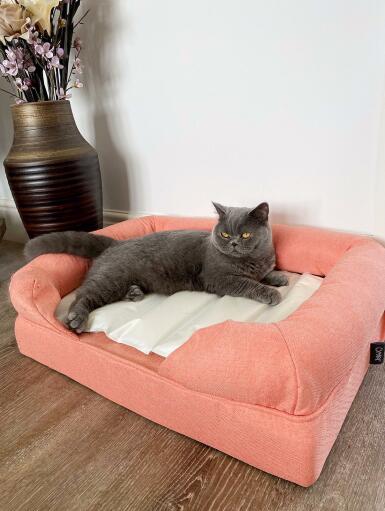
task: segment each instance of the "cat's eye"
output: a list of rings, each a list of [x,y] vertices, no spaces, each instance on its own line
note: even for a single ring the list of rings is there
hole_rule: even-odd
[[[245,239],[246,239],[250,238],[251,234],[250,232],[245,232],[242,234],[242,238]]]
[[[226,238],[226,239],[230,237],[230,235],[226,232],[221,232],[221,236],[224,238]]]

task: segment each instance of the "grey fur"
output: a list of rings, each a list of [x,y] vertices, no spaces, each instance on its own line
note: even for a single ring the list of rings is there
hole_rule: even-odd
[[[64,232],[52,233],[42,235],[31,240],[27,243],[24,250],[24,254],[27,260],[31,260],[36,257],[45,253],[68,253],[84,257],[92,258],[96,258],[106,249],[118,243],[111,238],[105,236],[89,234],[85,232],[69,231]]]
[[[74,232],[57,233],[40,236],[28,242],[25,251],[26,257],[30,259],[44,253],[69,253],[95,259],[83,283],[77,291],[76,298],[69,311],[67,324],[70,329],[81,332],[91,311],[103,305],[124,299],[140,300],[148,293],[172,294],[184,290],[206,291],[221,296],[227,295],[250,298],[263,303],[274,305],[280,302],[281,296],[278,290],[268,286],[288,285],[287,278],[279,272],[273,271],[275,264],[275,255],[268,218],[269,208],[266,202],[253,209],[229,207],[214,203],[220,219],[211,232],[182,230],[157,232],[140,238],[118,241],[103,236]],[[251,233],[248,239],[241,238],[244,232]]]

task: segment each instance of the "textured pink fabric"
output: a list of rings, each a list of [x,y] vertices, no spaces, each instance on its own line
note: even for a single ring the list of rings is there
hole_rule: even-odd
[[[51,255],[41,256],[14,274],[10,288],[12,301],[19,315],[16,325],[16,336],[21,352],[71,377],[113,400],[155,421],[224,451],[264,470],[306,486],[317,478],[366,370],[368,362],[368,343],[384,334],[383,312],[385,307],[385,248],[370,239],[312,228],[277,225],[272,228],[279,267],[288,271],[308,272],[327,276],[319,290],[292,315],[277,324],[249,324],[230,321],[197,331],[190,340],[166,359],[156,356],[146,356],[129,347],[112,342],[102,334],[84,334],[79,337],[65,329],[54,317],[54,311],[61,297],[79,286],[88,268],[88,261],[68,255]],[[214,220],[161,217],[146,217],[116,224],[99,232],[118,239],[141,236],[154,231],[185,228],[210,230]]]
[[[197,331],[188,342],[169,356],[160,367],[160,374],[176,381],[191,389],[237,400],[276,408],[286,412],[301,415],[312,413],[326,400],[333,389],[353,366],[358,353],[374,339],[385,307],[385,249],[374,241],[368,240],[364,242],[357,243],[344,254],[328,274],[318,291],[295,312],[285,320],[275,324],[247,324],[231,321]]]
[[[277,266],[288,271],[303,273],[311,273],[316,275],[325,276],[339,259],[354,245],[363,243],[367,243],[369,239],[360,236],[337,232],[319,228],[300,226],[273,225],[273,234],[277,257]]]
[[[295,416],[257,405],[252,405],[192,391],[168,379],[161,377],[155,372],[116,353],[109,353],[101,348],[102,338],[98,338],[98,345],[83,341],[83,334],[78,341],[68,335],[32,322],[20,316],[16,319],[16,335],[20,352],[66,375],[113,401],[157,423],[218,449],[258,468],[301,485],[308,486],[316,481],[354,397],[366,372],[368,360],[366,346],[348,375],[334,390],[325,404],[313,414],[306,416]]]

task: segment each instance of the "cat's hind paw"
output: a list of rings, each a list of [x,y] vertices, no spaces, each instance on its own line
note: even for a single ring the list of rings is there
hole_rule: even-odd
[[[145,296],[141,288],[137,285],[131,285],[128,290],[128,291],[125,296],[126,301],[127,300],[136,302],[137,301],[141,301],[144,297]]]
[[[278,304],[282,301],[282,297],[280,293],[278,291],[274,290],[273,290],[274,292],[269,295],[269,301],[268,303],[273,306]]]

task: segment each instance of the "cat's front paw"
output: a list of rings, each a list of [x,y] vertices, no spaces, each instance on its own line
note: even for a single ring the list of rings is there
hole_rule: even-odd
[[[289,285],[289,280],[287,276],[283,274],[277,274],[274,279],[275,281],[273,285],[278,286],[276,287],[287,286]]]
[[[278,304],[281,302],[282,298],[281,294],[277,290],[273,289],[269,289],[261,296],[256,297],[257,301],[259,301],[268,305],[273,305],[273,306]]]
[[[69,330],[71,330],[79,334],[83,332],[85,328],[88,317],[88,311],[72,309],[69,313],[67,317],[66,324]]]
[[[265,276],[262,282],[268,285],[277,287],[286,286],[289,284],[289,280],[287,276],[283,273],[278,271],[272,271],[272,272]]]

